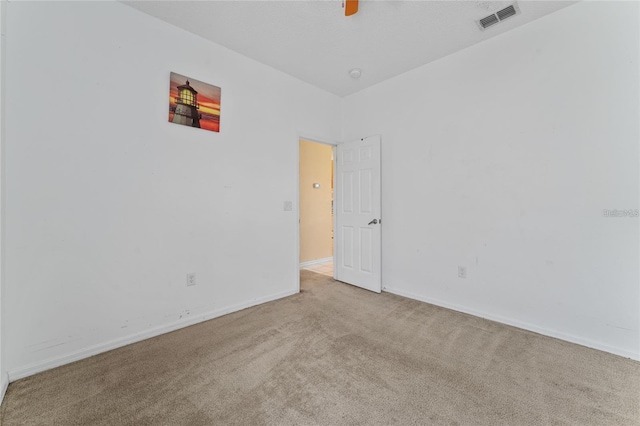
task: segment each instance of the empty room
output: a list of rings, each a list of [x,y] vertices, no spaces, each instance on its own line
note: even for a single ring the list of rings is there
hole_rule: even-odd
[[[542,425],[640,425],[640,4],[636,1],[409,1],[371,0],[214,1],[0,1],[0,425]]]

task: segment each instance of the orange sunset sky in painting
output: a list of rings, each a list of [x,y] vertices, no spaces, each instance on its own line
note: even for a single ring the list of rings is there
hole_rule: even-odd
[[[176,99],[178,96],[178,91],[177,87],[185,84],[187,80],[192,88],[197,91],[197,102],[199,106],[198,112],[201,113],[200,128],[216,132],[220,132],[220,116],[221,88],[172,72],[170,76],[170,92],[169,121],[173,121],[176,104]]]

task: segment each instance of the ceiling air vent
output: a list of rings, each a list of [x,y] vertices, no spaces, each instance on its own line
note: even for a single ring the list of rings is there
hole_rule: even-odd
[[[519,13],[519,9],[515,3],[514,4],[504,8],[496,12],[477,21],[477,23],[481,29],[485,29],[495,24]]]
[[[499,22],[499,21],[495,14],[486,17],[480,20],[479,22],[482,28],[486,28],[490,26]]]
[[[500,20],[501,21],[516,14],[516,11],[513,5],[511,5],[497,12],[496,14]]]

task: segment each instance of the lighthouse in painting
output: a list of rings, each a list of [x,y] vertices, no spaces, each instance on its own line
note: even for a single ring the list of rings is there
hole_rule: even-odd
[[[220,132],[220,120],[221,88],[171,71],[169,89],[168,122],[215,132]]]
[[[197,91],[190,86],[190,81],[186,79],[186,83],[177,87],[178,91],[178,95],[175,99],[176,104],[174,115],[172,122],[175,123],[200,128],[200,115],[198,111],[199,107],[197,100]]]

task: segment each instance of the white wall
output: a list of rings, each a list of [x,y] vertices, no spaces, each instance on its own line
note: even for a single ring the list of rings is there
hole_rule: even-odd
[[[336,140],[340,133],[340,98],[116,2],[48,3],[11,2],[8,6],[6,88],[6,299],[7,342],[6,363],[11,380],[133,340],[251,304],[297,292],[296,212],[283,212],[283,201],[296,199],[298,132]],[[221,133],[215,133],[168,123],[169,72],[173,71],[222,87]],[[196,272],[196,287],[186,287],[186,273]]]
[[[344,141],[374,133],[382,135],[383,188],[383,285],[390,291],[494,319],[630,357],[640,359],[639,228],[639,218],[603,218],[603,209],[639,209],[639,25],[638,3],[583,2],[346,98],[343,105]],[[468,279],[457,278],[457,265],[467,266]]]
[[[4,272],[4,241],[3,237],[4,233],[4,147],[4,132],[5,128],[4,115],[4,96],[5,90],[4,86],[5,66],[5,38],[6,0],[0,0],[0,403],[2,402],[8,385],[8,378],[5,367],[4,354],[5,347],[4,342],[5,335],[4,331],[5,323],[3,319],[4,312],[3,305],[5,300],[3,295],[4,291],[4,280],[3,276]]]

